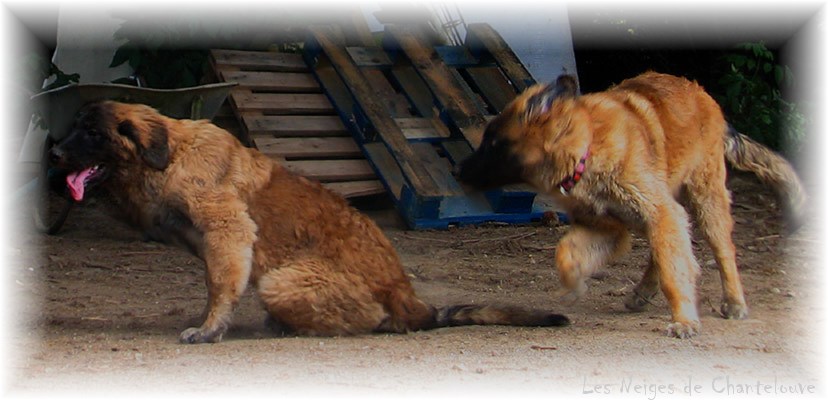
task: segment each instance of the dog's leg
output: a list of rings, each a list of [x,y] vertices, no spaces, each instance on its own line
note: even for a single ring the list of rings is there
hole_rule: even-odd
[[[687,193],[696,221],[712,249],[719,269],[723,292],[723,301],[720,312],[725,319],[742,319],[748,316],[748,308],[745,301],[741,282],[736,263],[735,247],[732,241],[733,220],[730,211],[730,197],[725,185],[725,173],[723,165],[719,162],[705,169],[706,174],[696,174],[687,186]],[[713,178],[708,177],[712,174],[718,175]],[[696,182],[701,179],[705,182]]]
[[[589,225],[573,224],[568,233],[562,238],[557,247],[556,254],[556,264],[560,279],[563,285],[562,300],[566,302],[571,302],[581,297],[587,290],[586,280],[600,267],[629,251],[631,245],[629,233],[622,223],[610,218],[608,218]]]
[[[257,226],[245,211],[247,207],[232,194],[210,193],[200,197],[194,195],[192,200],[199,199],[198,203],[191,204],[190,215],[194,224],[203,232],[204,258],[206,265],[206,278],[208,289],[208,301],[206,317],[201,326],[189,328],[183,331],[179,338],[182,343],[193,343],[219,342],[228,328],[235,308],[249,281],[252,268],[253,244],[256,239]]]
[[[648,236],[652,251],[652,261],[657,269],[661,288],[671,307],[673,321],[667,328],[668,335],[680,338],[690,338],[699,332],[700,324],[696,305],[695,284],[700,269],[693,255],[689,232],[689,224],[687,214],[682,206],[667,194],[667,190],[658,192],[661,196],[650,196],[657,201],[645,218]]]
[[[659,288],[659,280],[658,269],[654,263],[651,254],[649,263],[640,282],[636,286],[633,292],[627,298],[624,304],[628,310],[636,312],[644,310],[650,304],[652,300],[658,292]]]
[[[277,320],[289,327],[291,331],[299,335],[328,336],[349,335],[372,332],[389,316],[383,305],[376,300],[362,277],[344,272],[337,272],[337,268],[328,264],[330,261],[323,258],[310,257],[296,260],[265,273],[258,281],[258,292],[264,306],[273,319]]]

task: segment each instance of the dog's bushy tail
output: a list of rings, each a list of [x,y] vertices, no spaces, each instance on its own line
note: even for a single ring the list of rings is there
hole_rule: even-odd
[[[512,306],[480,305],[454,305],[446,307],[435,309],[433,322],[429,328],[434,328],[473,325],[502,325],[536,327],[542,327],[565,326],[570,324],[570,320],[564,315]]]
[[[738,132],[734,128],[729,126],[728,133],[725,137],[725,157],[729,164],[739,170],[752,172],[764,183],[772,188],[777,194],[782,202],[791,224],[791,229],[795,229],[805,222],[805,215],[808,196],[797,174],[789,162],[773,151]]]

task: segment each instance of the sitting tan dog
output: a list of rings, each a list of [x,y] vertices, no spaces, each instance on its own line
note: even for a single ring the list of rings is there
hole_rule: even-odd
[[[512,307],[465,305],[437,309],[423,302],[416,295],[391,244],[373,221],[349,206],[342,198],[316,183],[292,173],[256,150],[244,147],[234,136],[206,121],[178,120],[166,117],[147,106],[106,101],[83,107],[69,136],[50,151],[54,164],[68,172],[67,183],[74,200],[82,201],[92,187],[101,186],[108,190],[121,206],[130,221],[153,239],[184,245],[206,262],[208,302],[204,324],[184,330],[179,337],[183,343],[218,342],[228,328],[233,311],[249,283],[254,284],[273,324],[282,332],[303,335],[348,335],[375,332],[402,332],[447,326],[477,324],[497,324],[531,326],[559,326],[569,324],[566,316]]]

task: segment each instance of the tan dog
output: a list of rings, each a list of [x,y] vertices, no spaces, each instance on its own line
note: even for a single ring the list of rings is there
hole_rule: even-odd
[[[209,299],[203,324],[180,333],[182,343],[218,342],[227,329],[234,309],[250,281],[254,283],[273,323],[282,331],[303,335],[345,335],[375,332],[397,332],[467,324],[496,324],[538,326],[565,326],[569,321],[561,315],[510,307],[478,306],[455,306],[437,310],[418,299],[394,249],[373,221],[354,210],[340,197],[315,183],[293,174],[257,151],[242,146],[234,136],[206,121],[178,120],[167,118],[148,106],[110,102],[94,103],[81,110],[71,134],[50,152],[53,163],[68,171],[67,184],[76,201],[84,200],[87,190],[99,184],[107,188],[118,201],[130,221],[145,231],[151,238],[185,245],[206,262]]]
[[[629,227],[643,231],[651,245],[651,263],[626,305],[632,310],[642,309],[657,292],[659,284],[671,307],[673,322],[668,327],[668,335],[684,338],[695,335],[700,327],[694,288],[700,270],[691,250],[688,216],[679,201],[687,205],[712,248],[720,270],[724,295],[721,311],[725,318],[744,318],[748,311],[735,261],[735,249],[731,237],[733,226],[730,210],[730,196],[726,186],[726,160],[736,168],[753,172],[779,192],[791,214],[800,221],[807,198],[792,167],[781,157],[729,128],[717,103],[697,84],[678,77],[650,72],[628,80],[604,92],[578,96],[575,78],[562,75],[555,84],[535,86],[526,90],[487,126],[480,148],[459,166],[459,179],[482,189],[525,181],[556,198],[572,219],[572,227],[557,247],[556,264],[568,297],[579,297],[586,291],[586,279],[599,267],[626,253],[630,247]]]

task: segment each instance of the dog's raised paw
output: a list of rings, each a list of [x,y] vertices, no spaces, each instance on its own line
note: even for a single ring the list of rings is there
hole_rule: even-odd
[[[211,331],[201,328],[190,327],[182,332],[179,337],[179,342],[185,344],[215,343],[220,342],[224,333],[218,330]]]
[[[649,296],[643,296],[637,292],[634,291],[628,295],[624,303],[625,307],[630,311],[635,312],[639,312],[644,310],[647,306],[651,304],[652,300],[655,296],[655,293]]]
[[[688,339],[693,337],[699,334],[700,330],[700,322],[675,322],[668,325],[667,330],[667,336],[676,338],[681,339]]]

